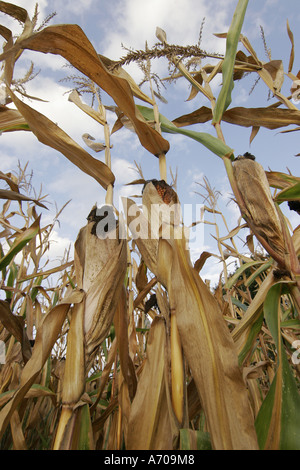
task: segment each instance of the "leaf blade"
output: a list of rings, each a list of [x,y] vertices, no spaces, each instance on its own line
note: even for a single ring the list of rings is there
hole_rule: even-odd
[[[231,93],[234,87],[233,74],[234,67],[239,39],[248,3],[248,0],[239,0],[239,1],[234,14],[231,25],[228,32],[226,42],[226,52],[222,70],[223,80],[223,85],[217,100],[213,115],[213,124],[217,124],[221,121],[223,113],[228,107],[231,102]]]

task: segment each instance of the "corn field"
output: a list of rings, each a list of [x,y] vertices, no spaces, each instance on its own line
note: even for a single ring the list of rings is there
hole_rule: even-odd
[[[300,371],[298,358],[300,318],[300,225],[294,231],[280,204],[287,202],[291,210],[300,213],[300,178],[289,173],[268,171],[250,154],[236,155],[224,138],[221,123],[252,128],[252,141],[261,127],[276,130],[294,124],[292,131],[300,131],[300,113],[293,100],[300,92],[299,74],[294,73],[294,35],[286,23],[291,46],[288,70],[284,71],[282,60],[263,62],[241,31],[249,1],[239,0],[228,32],[220,36],[226,39],[226,53],[214,56],[215,66],[199,66],[199,59],[210,55],[196,46],[183,47],[169,44],[166,31],[156,28],[158,44],[143,51],[130,50],[118,63],[98,54],[81,28],[71,24],[37,26],[37,12],[31,19],[25,9],[0,0],[0,11],[13,17],[23,24],[23,33],[17,37],[1,24],[0,33],[4,40],[1,62],[1,79],[6,91],[6,102],[0,106],[0,132],[31,132],[43,144],[55,150],[100,184],[105,194],[105,207],[91,207],[86,224],[79,232],[73,249],[58,266],[48,268],[45,261],[54,224],[43,225],[43,218],[47,205],[43,194],[31,196],[27,168],[19,168],[17,172],[0,173],[0,179],[7,189],[2,189],[0,264],[1,275],[0,326],[1,353],[5,358],[0,365],[0,448],[19,450],[251,450],[300,449]],[[218,165],[223,165],[241,216],[236,227],[224,237],[217,235],[218,253],[203,252],[196,262],[192,262],[188,243],[189,231],[182,223],[180,202],[173,185],[167,183],[168,134],[182,134],[210,150]],[[24,50],[60,55],[75,69],[79,77],[68,99],[104,128],[105,144],[100,148],[86,137],[91,152],[102,150],[103,161],[91,155],[52,121],[26,103],[27,92],[14,77],[14,69]],[[116,210],[114,203],[113,151],[110,143],[111,135],[123,127],[134,129],[141,145],[159,168],[160,180],[145,180],[141,170],[139,179],[128,183],[145,185],[139,199],[123,198],[124,213]],[[155,76],[151,74],[151,60],[168,60],[170,74],[163,83],[186,79],[191,86],[190,101],[199,93],[205,95],[208,105],[171,121],[159,112],[159,97],[155,90]],[[230,108],[232,90],[247,73],[260,78],[275,100],[271,106],[258,108]],[[202,280],[201,271],[209,256],[217,256],[223,267],[223,280],[214,289]],[[133,61],[142,66],[150,89],[149,97],[124,69]],[[206,179],[203,186],[206,193],[205,215],[223,219],[217,207],[215,194]],[[249,234],[246,240],[250,256],[240,254],[236,241],[246,227]],[[229,276],[226,261],[228,254],[235,258],[238,266],[234,274]],[[222,86],[216,98],[212,92],[212,82],[222,74]],[[102,104],[98,90],[102,90],[112,98],[114,106]],[[284,80],[290,80],[291,96],[285,96],[280,92]],[[212,133],[190,130],[210,121]],[[90,107],[82,99],[84,88],[94,97]],[[116,120],[112,130],[107,121],[107,112],[115,112]]]

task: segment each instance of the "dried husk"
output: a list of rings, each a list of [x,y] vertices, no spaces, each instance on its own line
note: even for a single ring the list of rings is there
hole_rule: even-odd
[[[276,207],[273,201],[268,182],[264,169],[259,163],[253,160],[245,158],[237,159],[233,164],[233,170],[236,183],[244,202],[247,213],[243,214],[246,218],[252,230],[259,239],[264,245],[264,247],[272,257],[276,257],[277,262],[284,263],[286,250],[285,243],[282,233],[282,228]]]
[[[125,240],[119,240],[117,230],[115,238],[100,238],[91,231],[95,223],[91,221],[84,227],[79,232],[75,245],[75,251],[74,258],[76,278],[78,286],[86,293],[85,302],[84,327],[84,334],[86,346],[86,355],[90,361],[92,355],[108,334],[111,326],[122,288],[127,266],[127,253]]]

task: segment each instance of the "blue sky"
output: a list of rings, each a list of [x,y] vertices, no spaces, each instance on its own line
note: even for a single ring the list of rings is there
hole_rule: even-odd
[[[150,47],[156,42],[155,31],[157,25],[165,30],[170,43],[185,45],[197,43],[201,22],[205,18],[201,47],[207,51],[223,53],[225,49],[225,40],[216,38],[213,34],[228,31],[237,0],[219,0],[208,2],[201,0],[113,0],[109,1],[95,0],[43,0],[39,2],[40,20],[56,10],[57,14],[52,23],[75,23],[80,25],[98,52],[115,60],[124,54],[121,44],[136,49],[144,48],[146,39]],[[60,208],[66,201],[71,200],[60,218],[61,224],[54,233],[53,255],[59,256],[67,245],[73,242],[91,207],[96,202],[100,205],[104,200],[104,190],[95,182],[66,160],[63,156],[39,143],[33,135],[23,132],[1,135],[0,159],[2,171],[16,170],[18,159],[23,166],[27,161],[34,174],[33,182],[37,189],[42,183],[44,193],[48,194],[49,213],[43,213],[43,221],[49,221],[55,212],[54,201]],[[72,85],[60,81],[69,72],[64,66],[65,62],[61,57],[26,52],[16,70],[16,76],[22,76],[32,59],[40,73],[36,79],[28,84],[27,93],[49,100],[49,103],[29,103],[59,125],[73,138],[85,148],[81,135],[87,132],[100,141],[104,138],[102,128],[68,102],[67,92]],[[222,161],[198,144],[182,136],[165,135],[171,145],[167,158],[168,167],[179,174],[177,189],[182,204],[199,204],[204,201],[194,191],[203,192],[197,183],[201,183],[206,176],[213,187],[220,192],[219,202],[230,228],[234,228],[239,214],[234,204],[229,204],[230,191]],[[299,0],[282,1],[278,0],[250,0],[242,32],[250,41],[261,60],[267,61],[259,27],[263,26],[268,46],[271,50],[272,59],[282,59],[286,72],[289,59],[291,46],[286,30],[287,18],[295,40],[295,59],[293,73],[300,71],[299,49],[299,23],[300,17]],[[289,168],[292,173],[299,175],[299,159],[294,156],[300,152],[299,133],[284,134],[261,129],[251,145],[249,145],[250,129],[223,124],[223,130],[227,144],[234,149],[236,155],[250,151],[265,168],[285,172]],[[116,176],[115,203],[120,195],[136,194],[138,187],[123,186],[137,177],[137,173],[132,169],[135,160],[141,165],[146,179],[159,178],[157,160],[141,147],[136,136],[127,130],[123,129],[112,136],[112,168]],[[199,93],[193,101],[187,101],[190,92],[189,83],[181,80],[162,92],[168,104],[159,104],[160,112],[172,119],[209,104]],[[249,97],[249,92],[255,81],[254,74],[235,84],[232,106],[252,107],[270,105],[274,100],[268,101],[268,89],[261,81]],[[204,242],[206,251],[215,251],[215,245],[210,235],[215,230],[209,224],[205,229]],[[204,269],[203,276],[216,282],[216,264],[212,259]],[[15,4],[22,6],[32,14],[36,2],[29,0],[15,0]],[[152,63],[155,70],[162,76],[167,76],[166,61]],[[18,31],[18,23],[0,14],[0,22]],[[211,123],[193,126],[193,130],[208,132],[215,136]],[[131,66],[126,69],[139,82],[141,74],[137,66]],[[286,77],[282,92],[288,96],[291,81]],[[298,216],[287,211],[294,227],[299,223]],[[109,114],[109,121],[112,125],[116,116]],[[217,96],[219,89],[219,83],[213,88]],[[106,98],[103,93],[103,104],[110,104]],[[98,158],[103,159],[102,154],[93,154]],[[195,246],[193,254],[197,256]]]

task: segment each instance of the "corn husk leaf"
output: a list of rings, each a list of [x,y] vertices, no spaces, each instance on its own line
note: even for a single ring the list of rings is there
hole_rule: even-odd
[[[131,121],[139,138],[141,143],[148,151],[154,155],[165,153],[169,150],[169,144],[158,132],[153,129],[146,123],[141,114],[137,111],[130,86],[126,79],[116,76],[107,69],[80,27],[76,25],[63,25],[49,26],[25,39],[20,41],[11,48],[7,50],[0,56],[0,60],[4,60],[14,55],[21,49],[27,49],[60,55],[70,62],[77,69],[92,80],[112,97],[117,105]]]
[[[80,230],[75,245],[74,261],[77,284],[86,293],[84,323],[84,330],[86,345],[86,355],[90,361],[90,356],[102,342],[109,332],[121,292],[125,276],[127,265],[127,256],[125,240],[120,240],[117,238],[106,238],[102,239],[91,232],[95,222],[90,222]]]
[[[259,443],[261,449],[299,450],[299,425],[298,412],[300,405],[300,397],[296,382],[287,359],[286,353],[283,344],[280,329],[280,320],[281,312],[280,305],[281,295],[287,291],[283,282],[274,285],[270,290],[264,303],[264,308],[265,318],[269,329],[275,342],[277,353],[277,370],[269,391],[263,402],[256,420],[256,427]]]
[[[13,192],[19,192],[18,184],[17,183],[14,178],[14,176],[10,173],[8,173],[6,174],[0,171],[0,179],[5,181]]]
[[[192,268],[187,254],[185,250],[185,242],[181,240],[175,240],[172,252],[172,272],[171,297],[176,307],[176,316],[179,333],[184,353],[194,378],[207,421],[213,447],[217,449],[251,448],[255,449],[257,445],[247,393],[238,367],[236,350],[224,321],[218,305],[208,288],[203,282],[196,271]],[[187,296],[180,295],[183,290]],[[236,393],[240,398],[234,397]]]
[[[284,259],[285,251],[285,241],[283,237],[280,219],[271,195],[269,184],[263,167],[257,162],[246,158],[243,158],[233,163],[233,170],[236,183],[244,202],[247,213],[242,215],[247,218],[247,222],[254,233],[264,245],[265,249],[269,252],[272,257],[276,256],[277,259],[281,261]]]

